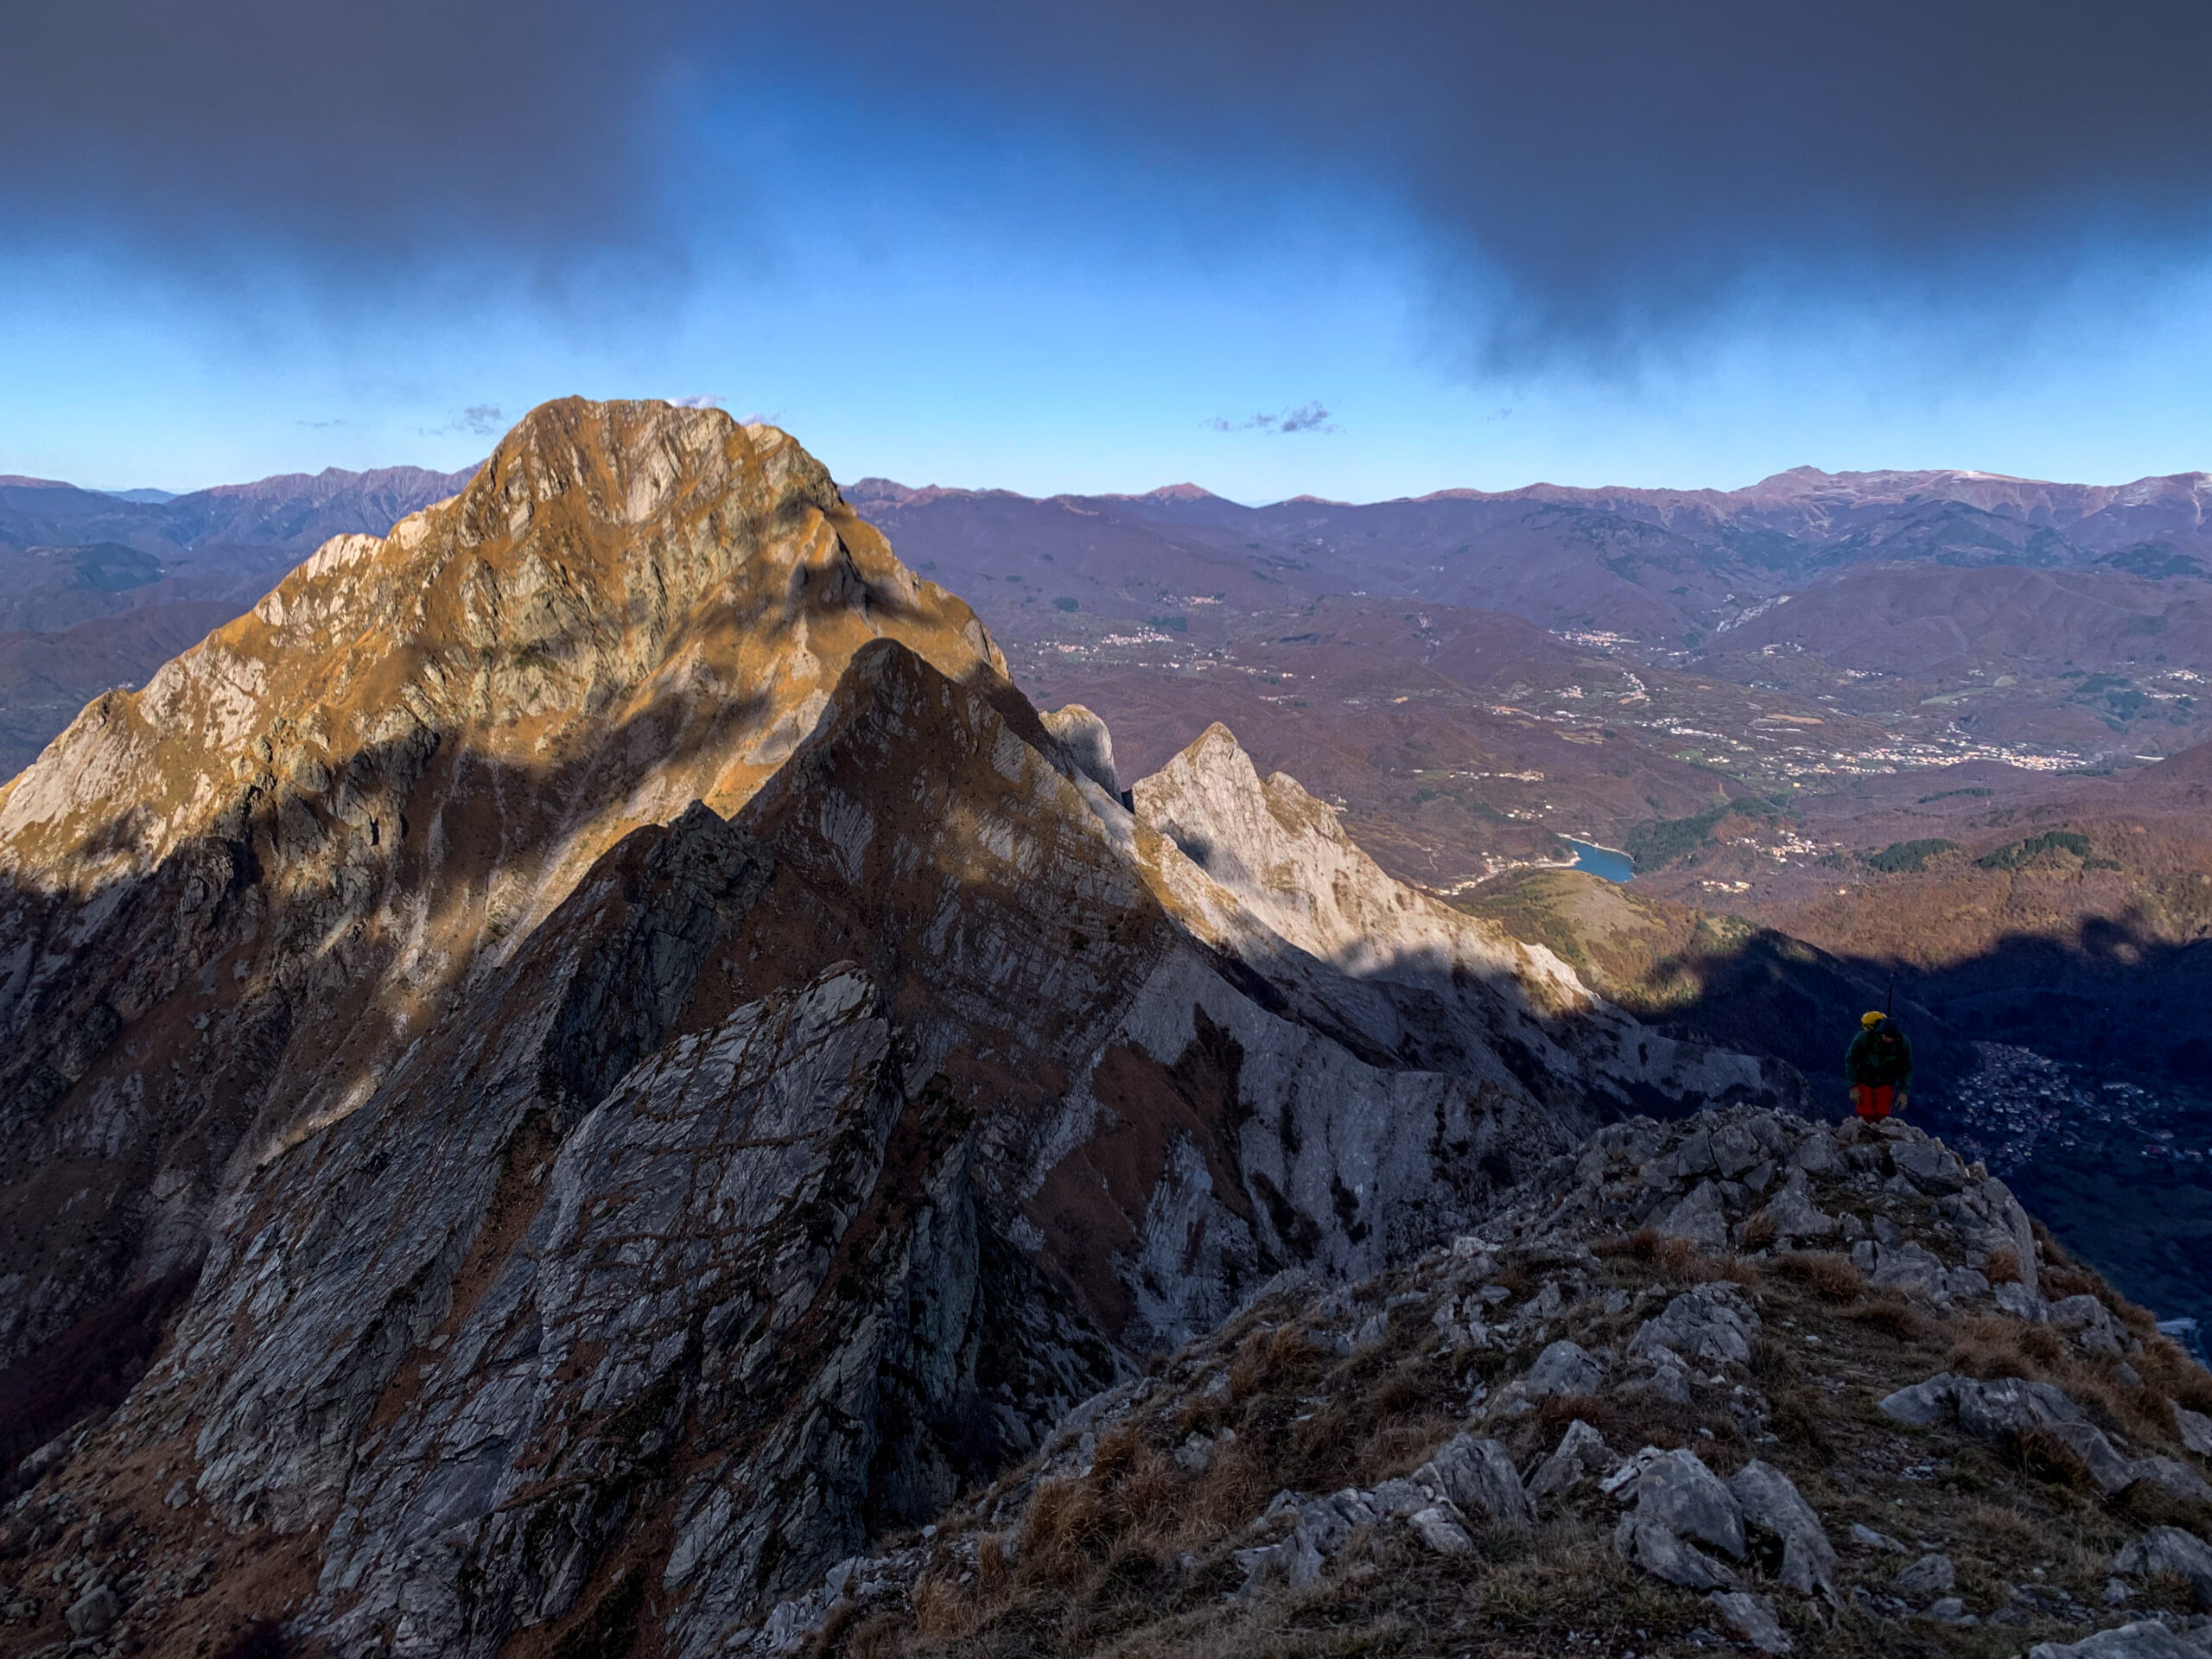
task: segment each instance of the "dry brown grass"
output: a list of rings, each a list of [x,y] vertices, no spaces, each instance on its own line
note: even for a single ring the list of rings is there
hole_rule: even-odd
[[[2138,1481],[2124,1490],[2111,1503],[2113,1512],[2138,1529],[2161,1525],[2174,1526],[2203,1537],[2212,1527],[2212,1506],[2181,1498],[2149,1481]]]
[[[1186,1513],[1189,1529],[1200,1536],[1218,1535],[1257,1514],[1272,1493],[1270,1465],[1258,1446],[1242,1440],[1218,1450],[1210,1465],[1196,1482],[1188,1497]]]
[[[2041,1523],[2016,1506],[1984,1500],[1970,1507],[1964,1518],[1967,1527],[1986,1542],[1998,1544],[2021,1554],[2041,1548],[2046,1541]]]
[[[904,1659],[908,1651],[907,1623],[894,1612],[879,1612],[868,1619],[861,1619],[848,1632],[837,1632],[843,1639],[834,1646],[826,1646],[820,1651],[841,1656],[841,1659]]]
[[[1859,1306],[1849,1310],[1848,1317],[1866,1327],[1904,1341],[1916,1341],[1928,1335],[1931,1329],[1929,1320],[1904,1296],[1891,1293],[1870,1295]]]
[[[2161,1334],[2145,1340],[2144,1351],[2133,1361],[2148,1386],[2169,1396],[2177,1405],[2201,1413],[2212,1414],[2212,1373],[2208,1373],[2169,1338]]]
[[[1110,1496],[1110,1523],[1118,1533],[1151,1532],[1173,1519],[1180,1497],[1181,1482],[1169,1459],[1147,1447],[1114,1484]]]
[[[2107,1296],[2107,1305],[2120,1325],[2137,1339],[2146,1344],[2158,1336],[2156,1316],[2149,1310],[2128,1300],[2114,1292]]]
[[[2010,1461],[2030,1478],[2072,1492],[2094,1498],[2101,1496],[2100,1489],[2080,1457],[2065,1443],[2046,1428],[2036,1427],[2017,1433],[2005,1449]]]
[[[1572,1396],[1552,1395],[1541,1401],[1529,1422],[1533,1425],[1529,1436],[1535,1448],[1548,1452],[1557,1445],[1574,1421],[1583,1421],[1605,1433],[1604,1421],[1609,1415],[1608,1396],[1602,1394]]]
[[[1848,1256],[1831,1252],[1794,1252],[1772,1259],[1772,1270],[1802,1283],[1817,1299],[1836,1304],[1853,1302],[1866,1293],[1866,1277]]]
[[[1637,1637],[1681,1636],[1698,1622],[1698,1604],[1672,1593],[1649,1576],[1623,1563],[1598,1529],[1579,1520],[1548,1522],[1534,1535],[1519,1535],[1516,1559],[1497,1564],[1482,1576],[1473,1592],[1473,1604],[1486,1621],[1516,1633],[1518,1639],[1500,1651],[1518,1653],[1563,1651],[1556,1640],[1563,1617],[1582,1624],[1600,1608],[1614,1625],[1636,1629]]]
[[[1552,1452],[1574,1418],[1587,1421],[1617,1451],[1629,1451],[1648,1443],[1670,1447],[1691,1444],[1702,1417],[1694,1407],[1680,1407],[1654,1398],[1628,1397],[1610,1393],[1545,1401],[1515,1438],[1523,1442],[1517,1449],[1523,1458]]]
[[[2042,1376],[2042,1367],[2022,1352],[2018,1338],[2023,1328],[2018,1322],[1988,1314],[1974,1313],[1959,1317],[1951,1323],[1955,1339],[1946,1359],[1947,1370],[1982,1380],[2009,1376],[2034,1379]]]
[[[1417,1358],[1400,1363],[1366,1391],[1362,1404],[1376,1423],[1391,1422],[1421,1414],[1434,1402],[1440,1382],[1432,1367]]]
[[[1823,1459],[1832,1455],[1835,1447],[1828,1429],[1834,1408],[1825,1397],[1810,1389],[1791,1389],[1773,1395],[1767,1427],[1786,1445],[1798,1447]]]
[[[1710,1255],[1692,1240],[1660,1235],[1655,1229],[1647,1226],[1629,1236],[1602,1242],[1595,1252],[1615,1262],[1636,1261],[1650,1263],[1665,1281],[1679,1285],[1694,1285],[1728,1278],[1749,1289],[1757,1289],[1760,1283],[1759,1264],[1736,1255]]]
[[[966,1635],[970,1628],[968,1605],[957,1586],[938,1579],[925,1578],[915,1582],[908,1595],[917,1629],[925,1637],[948,1637]]]
[[[2053,1301],[2078,1294],[2098,1294],[2107,1290],[2101,1277],[2089,1269],[2055,1262],[2045,1268],[2041,1276],[2043,1293]]]
[[[1738,1255],[1732,1255],[1717,1259],[1713,1263],[1714,1278],[1732,1281],[1747,1291],[1756,1294],[1762,1288],[1764,1282],[1761,1264]]]
[[[1098,1437],[1094,1447],[1089,1479],[1099,1487],[1109,1487],[1123,1478],[1144,1455],[1147,1448],[1142,1435],[1133,1424],[1125,1422],[1115,1426]]]
[[[2160,1572],[2150,1575],[2147,1589],[2152,1599],[2170,1606],[2183,1608],[2208,1605],[2198,1595],[2191,1580],[2183,1574],[2171,1572]]]
[[[976,1593],[980,1599],[995,1599],[1003,1594],[1012,1583],[1014,1563],[1001,1533],[986,1533],[979,1539],[976,1560]]]
[[[1992,1285],[2020,1282],[2021,1265],[2018,1252],[2013,1247],[2006,1246],[1992,1252],[1982,1271]]]
[[[1665,1278],[1674,1282],[1687,1284],[1705,1282],[1709,1276],[1703,1254],[1693,1241],[1677,1236],[1660,1239],[1652,1253],[1652,1261]]]
[[[1461,1426],[1457,1419],[1433,1405],[1421,1415],[1383,1427],[1372,1439],[1358,1462],[1361,1484],[1412,1472]]]
[[[1784,1341],[1772,1336],[1762,1335],[1753,1341],[1749,1367],[1754,1376],[1769,1385],[1787,1384],[1802,1376],[1803,1362],[1798,1351]]]
[[[1095,1491],[1087,1481],[1055,1479],[1040,1482],[1022,1521],[1019,1569],[1023,1579],[1052,1584],[1068,1584],[1088,1573],[1092,1549],[1103,1547],[1107,1536],[1106,1518]]]
[[[1287,1375],[1301,1370],[1319,1370],[1320,1351],[1310,1333],[1294,1324],[1268,1329],[1255,1329],[1239,1344],[1229,1374],[1231,1400],[1241,1402],[1280,1384]]]
[[[1767,1211],[1763,1208],[1745,1222],[1742,1243],[1746,1252],[1766,1249],[1773,1245],[1778,1236],[1777,1225]]]
[[[2044,1365],[2037,1374],[2063,1389],[2101,1427],[2165,1449],[2178,1449],[2177,1436],[2168,1404],[2154,1389],[2126,1387],[2112,1366],[2061,1347],[2056,1362]],[[2044,1327],[2025,1327],[2045,1336],[2051,1334]]]

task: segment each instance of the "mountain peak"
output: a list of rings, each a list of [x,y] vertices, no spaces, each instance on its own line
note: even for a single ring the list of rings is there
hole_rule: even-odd
[[[1222,499],[1217,494],[1193,483],[1185,481],[1160,486],[1143,493],[1104,493],[1091,498],[1096,499],[1166,504],[1198,502]]]
[[[925,492],[886,478],[868,476],[844,486],[842,493],[847,500],[856,506],[907,504],[924,495]]]
[[[574,868],[635,824],[671,817],[694,798],[731,811],[802,739],[847,658],[870,638],[897,635],[955,677],[1001,670],[995,648],[967,607],[906,570],[879,535],[850,513],[823,466],[778,429],[741,426],[722,410],[569,398],[537,408],[511,431],[461,494],[403,519],[387,537],[343,535],[327,543],[254,607],[160,670],[143,690],[100,697],[0,795],[0,865],[77,885],[149,873],[235,813],[294,797],[318,820],[406,754],[442,753],[460,794],[423,807],[434,817],[465,809],[467,774],[508,774],[495,842]],[[534,785],[610,756],[620,785],[587,807],[568,807]]]

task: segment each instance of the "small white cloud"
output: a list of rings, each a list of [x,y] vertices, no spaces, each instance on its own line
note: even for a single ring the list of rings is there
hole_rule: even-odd
[[[1341,429],[1329,422],[1330,410],[1317,401],[1274,414],[1259,413],[1242,421],[1233,421],[1226,417],[1215,417],[1204,423],[1208,429],[1221,432],[1256,431],[1280,434],[1306,432],[1334,433]]]
[[[725,400],[720,395],[694,394],[671,398],[667,400],[675,407],[696,409],[722,408]]]
[[[499,435],[505,427],[501,409],[497,405],[478,404],[463,409],[448,425],[435,429],[416,429],[422,435],[435,437],[463,435],[482,437]]]

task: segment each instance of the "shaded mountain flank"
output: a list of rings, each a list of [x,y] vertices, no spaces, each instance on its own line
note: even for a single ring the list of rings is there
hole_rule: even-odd
[[[1649,1028],[1597,995],[1552,952],[1391,880],[1294,781],[1261,776],[1224,730],[1125,792],[1103,726],[1079,708],[1039,715],[965,605],[908,571],[786,435],[709,410],[569,400],[533,412],[461,494],[376,537],[340,537],[138,690],[99,698],[0,798],[0,1088],[16,1158],[0,1190],[1,1389],[47,1436],[10,1470],[1,1652],[54,1645],[198,1655],[235,1643],[335,1654],[741,1651],[840,1560],[928,1517],[1039,1446],[1071,1408],[1217,1325],[1276,1274],[1357,1281],[1453,1236],[1609,1120],[1803,1098],[1789,1066]],[[99,1373],[73,1422],[60,1402],[71,1356]]]
[[[1825,900],[1820,914],[1847,925],[1806,931],[1829,948],[1740,915],[1718,914],[1659,899],[1643,878],[1624,888],[1571,870],[1512,877],[1463,904],[1557,951],[1597,991],[1657,1028],[1781,1058],[1799,1068],[1829,1112],[1843,1108],[1840,1053],[1862,1008],[1892,1007],[1916,1046],[1912,1119],[2005,1179],[2069,1247],[2164,1317],[2212,1323],[2212,1183],[2203,1160],[2212,1141],[2212,1108],[2197,1052],[2204,945],[2139,907],[2122,925],[2082,911],[2118,890],[2084,893],[2075,831],[2056,830],[1998,842],[1978,860],[1950,843],[1917,866],[1857,877],[1855,905]],[[2130,858],[2150,859],[2147,836],[2133,838]],[[2055,899],[2074,910],[2037,910]]]

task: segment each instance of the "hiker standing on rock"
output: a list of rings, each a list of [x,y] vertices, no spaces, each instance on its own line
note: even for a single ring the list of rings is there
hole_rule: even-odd
[[[1886,1013],[1871,1010],[1861,1017],[1861,1031],[1853,1039],[1845,1059],[1846,1077],[1853,1092],[1858,1116],[1869,1121],[1878,1121],[1904,1109],[1914,1065],[1910,1041]]]

